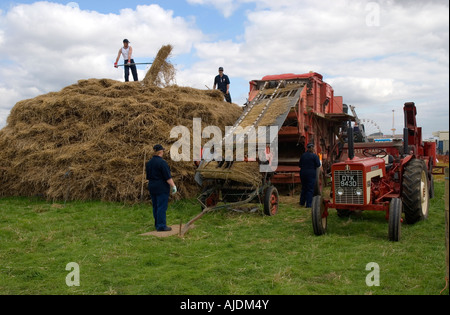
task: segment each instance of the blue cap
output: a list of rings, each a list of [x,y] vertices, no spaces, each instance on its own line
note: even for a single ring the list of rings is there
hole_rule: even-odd
[[[163,146],[159,144],[158,144],[153,147],[153,148],[155,152],[162,151],[160,150],[165,150]]]

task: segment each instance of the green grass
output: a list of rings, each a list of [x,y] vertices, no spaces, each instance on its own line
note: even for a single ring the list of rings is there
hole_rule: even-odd
[[[445,265],[444,182],[436,182],[435,186],[436,196],[431,202],[429,219],[411,226],[403,225],[401,242],[394,243],[387,240],[388,225],[382,212],[364,212],[361,218],[340,219],[332,209],[328,222],[329,234],[319,237],[313,235],[310,211],[287,202],[283,203],[277,216],[267,217],[257,213],[239,213],[225,210],[207,214],[195,223],[195,228],[189,231],[183,239],[177,236],[162,238],[139,235],[154,229],[151,206],[146,204],[132,206],[114,203],[90,202],[74,202],[56,205],[39,199],[19,198],[0,198],[0,294],[79,294],[232,295],[316,295],[320,294],[437,295],[445,286]],[[168,225],[185,223],[199,213],[199,206],[194,199],[171,203],[168,213]],[[69,272],[64,269],[70,261],[80,265],[80,287],[67,287],[65,279]],[[380,267],[380,287],[366,286],[366,264],[376,262]]]

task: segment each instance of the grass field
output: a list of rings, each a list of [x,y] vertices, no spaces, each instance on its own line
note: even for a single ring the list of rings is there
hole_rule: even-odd
[[[438,295],[445,285],[445,252],[444,181],[439,179],[435,184],[436,197],[431,200],[429,219],[411,226],[403,225],[401,241],[395,243],[387,241],[388,225],[382,212],[364,212],[360,218],[340,219],[332,209],[328,222],[329,234],[319,237],[313,235],[310,210],[296,206],[297,198],[282,196],[279,214],[269,218],[258,213],[241,213],[224,210],[208,214],[195,223],[195,227],[182,238],[175,236],[164,238],[139,235],[154,229],[150,204],[135,205],[95,202],[72,202],[65,204],[53,204],[40,199],[18,198],[0,198],[0,294],[81,294],[228,295],[318,295],[322,294],[389,295]],[[173,201],[168,211],[168,225],[185,223],[199,213],[200,207],[195,200]],[[66,270],[66,264],[76,262],[80,269],[80,285],[70,287],[65,283],[70,270]],[[378,263],[380,286],[366,286],[366,278],[371,271],[366,270],[366,265],[372,262]],[[448,289],[441,293],[448,294]]]

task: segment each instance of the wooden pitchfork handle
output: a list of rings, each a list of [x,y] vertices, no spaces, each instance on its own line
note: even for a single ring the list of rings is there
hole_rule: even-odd
[[[152,64],[154,63],[128,63],[130,64],[125,64],[117,65],[117,67],[124,66],[140,65],[145,65]]]

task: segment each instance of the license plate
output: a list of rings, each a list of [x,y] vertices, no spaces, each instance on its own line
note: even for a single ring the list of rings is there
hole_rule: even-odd
[[[357,176],[355,175],[341,175],[339,181],[341,187],[357,187]]]

